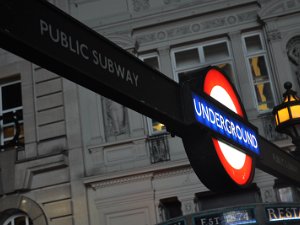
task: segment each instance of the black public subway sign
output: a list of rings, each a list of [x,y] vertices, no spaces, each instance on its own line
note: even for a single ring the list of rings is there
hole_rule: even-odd
[[[89,44],[79,40],[70,34],[67,33],[56,25],[50,23],[45,19],[40,19],[39,23],[40,25],[40,33],[41,37],[51,41],[60,48],[63,48],[67,50],[72,54],[78,55],[82,59],[90,62],[99,67],[103,70],[115,77],[126,83],[134,88],[139,87],[139,72],[120,64],[118,62],[106,55],[106,53],[101,51],[101,45],[97,49],[93,49]]]
[[[46,1],[40,0],[29,0],[25,1],[13,0],[0,0],[0,46],[72,81],[100,94],[112,99],[143,114],[166,124],[168,130],[183,138],[184,145],[192,166],[196,173],[205,185],[213,190],[225,190],[246,185],[252,181],[255,159],[261,168],[276,176],[280,175],[300,184],[300,179],[290,169],[285,167],[269,156],[269,152],[278,155],[299,171],[300,165],[288,155],[259,136],[255,128],[247,122],[246,114],[237,93],[228,80],[228,85],[218,84],[210,78],[210,74],[219,74],[219,81],[228,79],[223,73],[216,68],[210,68],[197,74],[198,87],[194,88],[195,83],[189,82],[179,84],[148,66],[132,55]],[[209,92],[221,89],[225,94],[220,99]],[[224,96],[229,96],[229,107],[225,100]],[[235,107],[237,111],[230,109],[230,104]],[[238,158],[237,162],[232,162],[233,158]]]
[[[139,59],[73,18],[46,1],[36,0],[21,1],[15,0],[8,1],[0,0],[0,46],[37,64],[89,89],[114,100],[122,104],[157,120],[162,121],[171,128],[175,126],[180,126],[182,119],[180,111],[181,107],[178,101],[180,94],[177,83],[143,63]],[[11,18],[8,23],[7,18]]]
[[[177,83],[148,67],[142,62],[98,34],[57,9],[52,5],[44,1],[33,0],[21,1],[13,0],[9,1],[0,1],[2,11],[0,15],[1,19],[1,32],[2,46],[75,82],[121,103],[166,124],[169,129],[173,130],[182,137],[188,154],[200,137],[193,138],[192,144],[190,138],[184,135],[187,127],[182,114],[181,88]],[[204,137],[199,139],[205,140],[204,150],[222,154],[219,158],[208,154],[204,161],[215,161],[220,166],[213,168],[213,177],[225,181],[221,189],[247,185],[251,181],[254,169],[253,162],[253,154],[259,154],[256,129],[245,123],[245,114],[235,91],[226,92],[238,111],[234,113],[216,105],[214,101],[210,106],[210,100],[206,101],[195,95],[182,101],[190,102],[193,98],[196,114],[188,115],[201,123],[201,118],[207,118],[207,112],[210,119],[202,121],[203,126],[214,123],[217,129],[207,126],[209,139]],[[202,164],[203,159],[196,164],[190,159],[193,168],[205,185],[216,190],[221,186],[210,179],[210,174],[204,174],[198,170],[197,164]],[[213,68],[210,72],[198,75],[206,78],[209,73],[219,73],[221,78],[226,77],[219,71]],[[5,23],[3,18],[16,18],[9,23]],[[237,150],[233,150],[235,145],[247,153]],[[225,148],[230,149],[228,154],[224,154]],[[196,150],[192,155],[202,153]],[[237,158],[236,162],[232,162],[231,158]],[[222,88],[230,87],[233,91],[232,84]],[[208,96],[205,90],[200,90]]]

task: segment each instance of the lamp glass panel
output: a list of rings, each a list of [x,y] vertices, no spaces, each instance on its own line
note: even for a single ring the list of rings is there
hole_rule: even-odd
[[[293,95],[289,95],[285,97],[284,102],[286,102],[290,101],[290,102],[298,100],[298,99],[293,96]]]
[[[300,105],[295,105],[290,107],[291,110],[292,118],[300,118]]]
[[[276,127],[278,124],[278,118],[276,113],[275,117]]]
[[[284,108],[279,110],[278,111],[279,123],[285,122],[286,121],[290,119],[289,112],[288,113],[288,108]]]

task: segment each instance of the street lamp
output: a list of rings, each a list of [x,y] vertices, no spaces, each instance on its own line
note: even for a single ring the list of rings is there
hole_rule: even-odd
[[[286,91],[283,95],[284,99],[282,103],[278,105],[273,108],[273,113],[275,117],[276,127],[276,131],[289,135],[292,139],[293,144],[295,144],[296,148],[296,149],[293,154],[297,159],[300,159],[300,100],[295,91],[292,90],[292,84],[291,82],[287,82],[283,85],[286,90]]]

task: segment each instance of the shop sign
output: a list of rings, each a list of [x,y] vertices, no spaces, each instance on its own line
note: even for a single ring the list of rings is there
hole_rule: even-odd
[[[222,214],[220,213],[216,214],[204,215],[194,217],[194,223],[192,224],[197,225],[220,225],[221,223]]]
[[[289,207],[285,207],[284,206],[280,207],[266,207],[265,209],[267,217],[269,222],[287,221],[291,221],[300,220],[300,207],[293,206]]]
[[[178,219],[175,221],[167,221],[169,222],[158,224],[161,225],[186,225],[186,220],[183,218],[179,219],[178,221]]]
[[[212,225],[233,224],[254,224],[257,222],[254,216],[254,213],[252,209],[236,209],[238,210],[234,210],[226,212],[214,213],[216,214],[203,215],[195,216],[193,219],[193,225]]]

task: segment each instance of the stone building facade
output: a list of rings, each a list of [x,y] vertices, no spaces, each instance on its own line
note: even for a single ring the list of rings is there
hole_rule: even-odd
[[[256,170],[253,184],[248,188],[237,193],[218,194],[210,192],[197,178],[189,164],[181,139],[170,135],[162,124],[73,83],[41,67],[0,49],[0,64],[1,114],[18,111],[21,115],[18,120],[21,132],[19,145],[11,148],[6,145],[13,136],[13,123],[1,120],[0,185],[0,223],[6,225],[18,224],[51,225],[152,225],[163,222],[175,217],[229,206],[284,202],[295,203],[300,201],[298,189],[260,170]],[[300,0],[87,0],[51,0],[55,5],[177,82],[183,72],[211,65],[219,66],[227,73],[237,89],[244,104],[250,122],[259,128],[259,133],[286,151],[292,151],[294,147],[288,138],[275,132],[271,113],[273,106],[281,102],[284,82],[291,81],[296,91],[300,92]],[[13,93],[21,93],[12,96],[20,103],[4,103],[7,96],[11,97]]]

